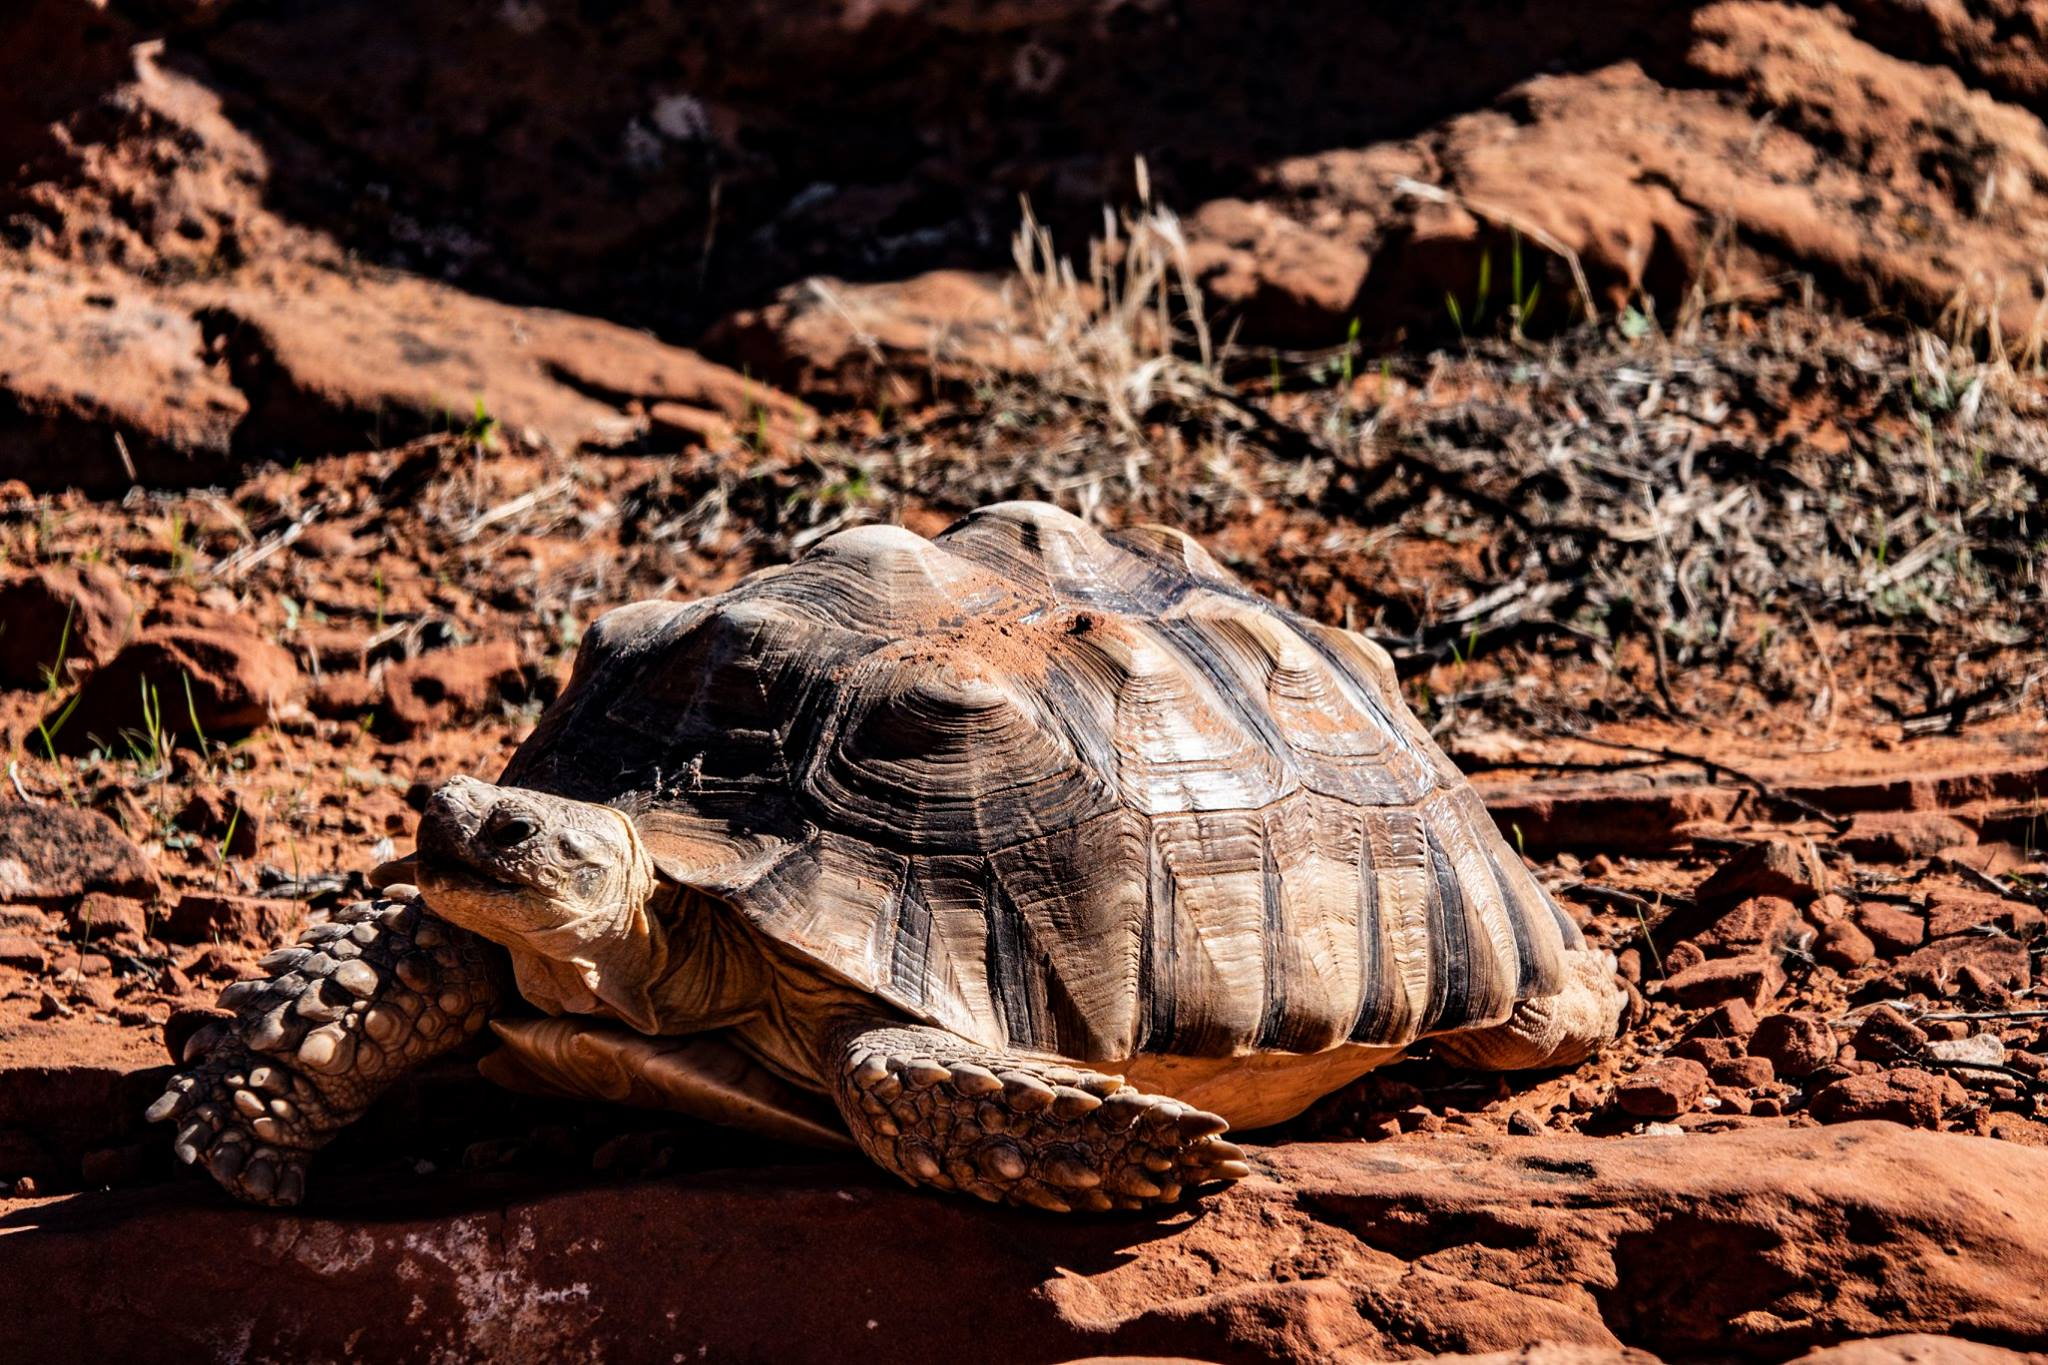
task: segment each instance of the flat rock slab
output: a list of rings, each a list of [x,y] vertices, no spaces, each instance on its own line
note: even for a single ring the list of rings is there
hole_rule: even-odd
[[[121,896],[148,900],[156,894],[159,880],[144,854],[112,820],[96,811],[48,803],[0,803],[0,901],[53,904],[69,901],[94,890]]]
[[[1622,1348],[1684,1358],[1790,1359],[1831,1343],[1916,1331],[2020,1350],[2048,1342],[2048,1220],[2038,1212],[2048,1152],[1873,1123],[1674,1139],[1446,1139],[1389,1145],[1303,1144],[1254,1151],[1255,1177],[1195,1210],[1160,1218],[1054,1218],[913,1194],[854,1164],[707,1173],[678,1179],[541,1192],[439,1180],[404,1196],[328,1185],[324,1203],[296,1216],[233,1208],[198,1183],[0,1209],[0,1284],[52,1289],[0,1297],[0,1336],[18,1359],[761,1360],[1056,1361],[1117,1354],[1237,1361],[1368,1360],[1519,1351],[1536,1341],[1587,1350],[1561,1358],[1632,1359]]]

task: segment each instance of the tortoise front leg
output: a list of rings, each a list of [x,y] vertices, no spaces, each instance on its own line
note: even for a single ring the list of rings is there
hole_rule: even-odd
[[[1191,1186],[1236,1180],[1250,1173],[1240,1148],[1220,1139],[1226,1120],[1169,1098],[1137,1091],[1120,1077],[984,1048],[938,1028],[854,1025],[842,1029],[835,1040],[834,1097],[858,1145],[877,1163],[914,1185],[964,1191],[991,1202],[1026,1204],[1057,1212],[1106,1210],[1175,1202]]]
[[[175,1152],[186,1164],[201,1162],[230,1193],[253,1202],[290,1206],[303,1197],[305,1161],[406,1071],[456,1047],[483,1027],[500,998],[498,949],[482,938],[424,912],[411,888],[393,888],[378,900],[351,905],[260,962],[273,977],[235,983],[222,992],[219,1002],[237,1013],[232,1024],[204,1029],[185,1045],[183,1069],[145,1115],[151,1121],[178,1120]]]

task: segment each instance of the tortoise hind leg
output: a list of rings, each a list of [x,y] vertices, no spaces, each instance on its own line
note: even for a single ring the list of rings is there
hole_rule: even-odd
[[[1515,1070],[1567,1067],[1578,1063],[1618,1036],[1628,995],[1616,978],[1613,955],[1601,950],[1567,949],[1564,955],[1565,979],[1558,993],[1521,1002],[1507,1021],[1493,1027],[1442,1036],[1431,1040],[1436,1053],[1455,1063],[1481,1070]]]
[[[860,1025],[842,1030],[834,1047],[833,1094],[856,1142],[874,1161],[914,1185],[964,1191],[989,1201],[1024,1204],[1058,1212],[1138,1207],[1175,1202],[1191,1187],[1249,1175],[1241,1150],[1218,1137],[1229,1126],[1221,1117],[1128,1086],[1120,1077],[988,1049],[934,1027]]]

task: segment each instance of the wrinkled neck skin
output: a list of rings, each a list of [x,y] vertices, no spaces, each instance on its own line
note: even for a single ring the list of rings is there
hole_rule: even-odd
[[[519,993],[527,1002],[549,1014],[611,1014],[643,1033],[660,1033],[659,1015],[649,989],[665,973],[669,962],[666,936],[653,930],[651,902],[668,898],[676,888],[656,886],[650,870],[644,886],[636,886],[608,911],[594,911],[554,928],[498,931],[511,953]]]
[[[663,967],[651,974],[649,995],[664,1034],[676,1034],[730,1027],[760,1017],[773,1001],[776,975],[756,935],[728,904],[698,891],[664,882],[651,923],[651,931],[662,943]]]
[[[647,1035],[673,1035],[733,1026],[757,1016],[772,993],[769,968],[754,937],[726,905],[702,893],[655,876],[651,863],[644,863],[644,874],[629,879],[619,900],[556,927],[512,929],[500,924],[490,932],[509,948],[520,995],[534,1007],[553,1015],[581,1014],[613,1017]]]

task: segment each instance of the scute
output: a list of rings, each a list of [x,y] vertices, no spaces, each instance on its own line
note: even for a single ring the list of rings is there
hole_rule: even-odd
[[[1024,599],[1011,584],[901,527],[863,526],[841,531],[822,539],[786,571],[760,583],[735,589],[853,630],[879,633],[885,639],[972,619],[993,619],[1020,611]]]
[[[986,850],[1080,822],[1113,807],[1114,789],[1098,765],[1085,761],[1071,734],[1048,710],[1043,689],[1028,690],[980,656],[963,650],[930,651],[889,647],[870,655],[836,690],[831,706],[834,731],[813,750],[799,789],[814,803],[822,822],[911,850],[938,852]]]
[[[1108,539],[1117,545],[1143,558],[1163,563],[1176,575],[1229,588],[1242,589],[1239,581],[1219,564],[1195,539],[1177,528],[1154,524],[1133,527],[1109,534]]]
[[[792,564],[699,604],[643,604],[606,616],[587,637],[571,681],[501,779],[622,806],[669,875],[725,899],[766,935],[903,1011],[989,1044],[1106,1061],[1150,1051],[1209,1056],[1407,1042],[1426,1033],[1498,1022],[1521,999],[1557,988],[1562,950],[1581,941],[1495,830],[1476,796],[1401,702],[1387,655],[1362,637],[1312,623],[1247,591],[1186,535],[1161,527],[1106,533],[1045,504],[1005,503],[976,512],[930,542],[898,527],[860,527],[827,537]]]

